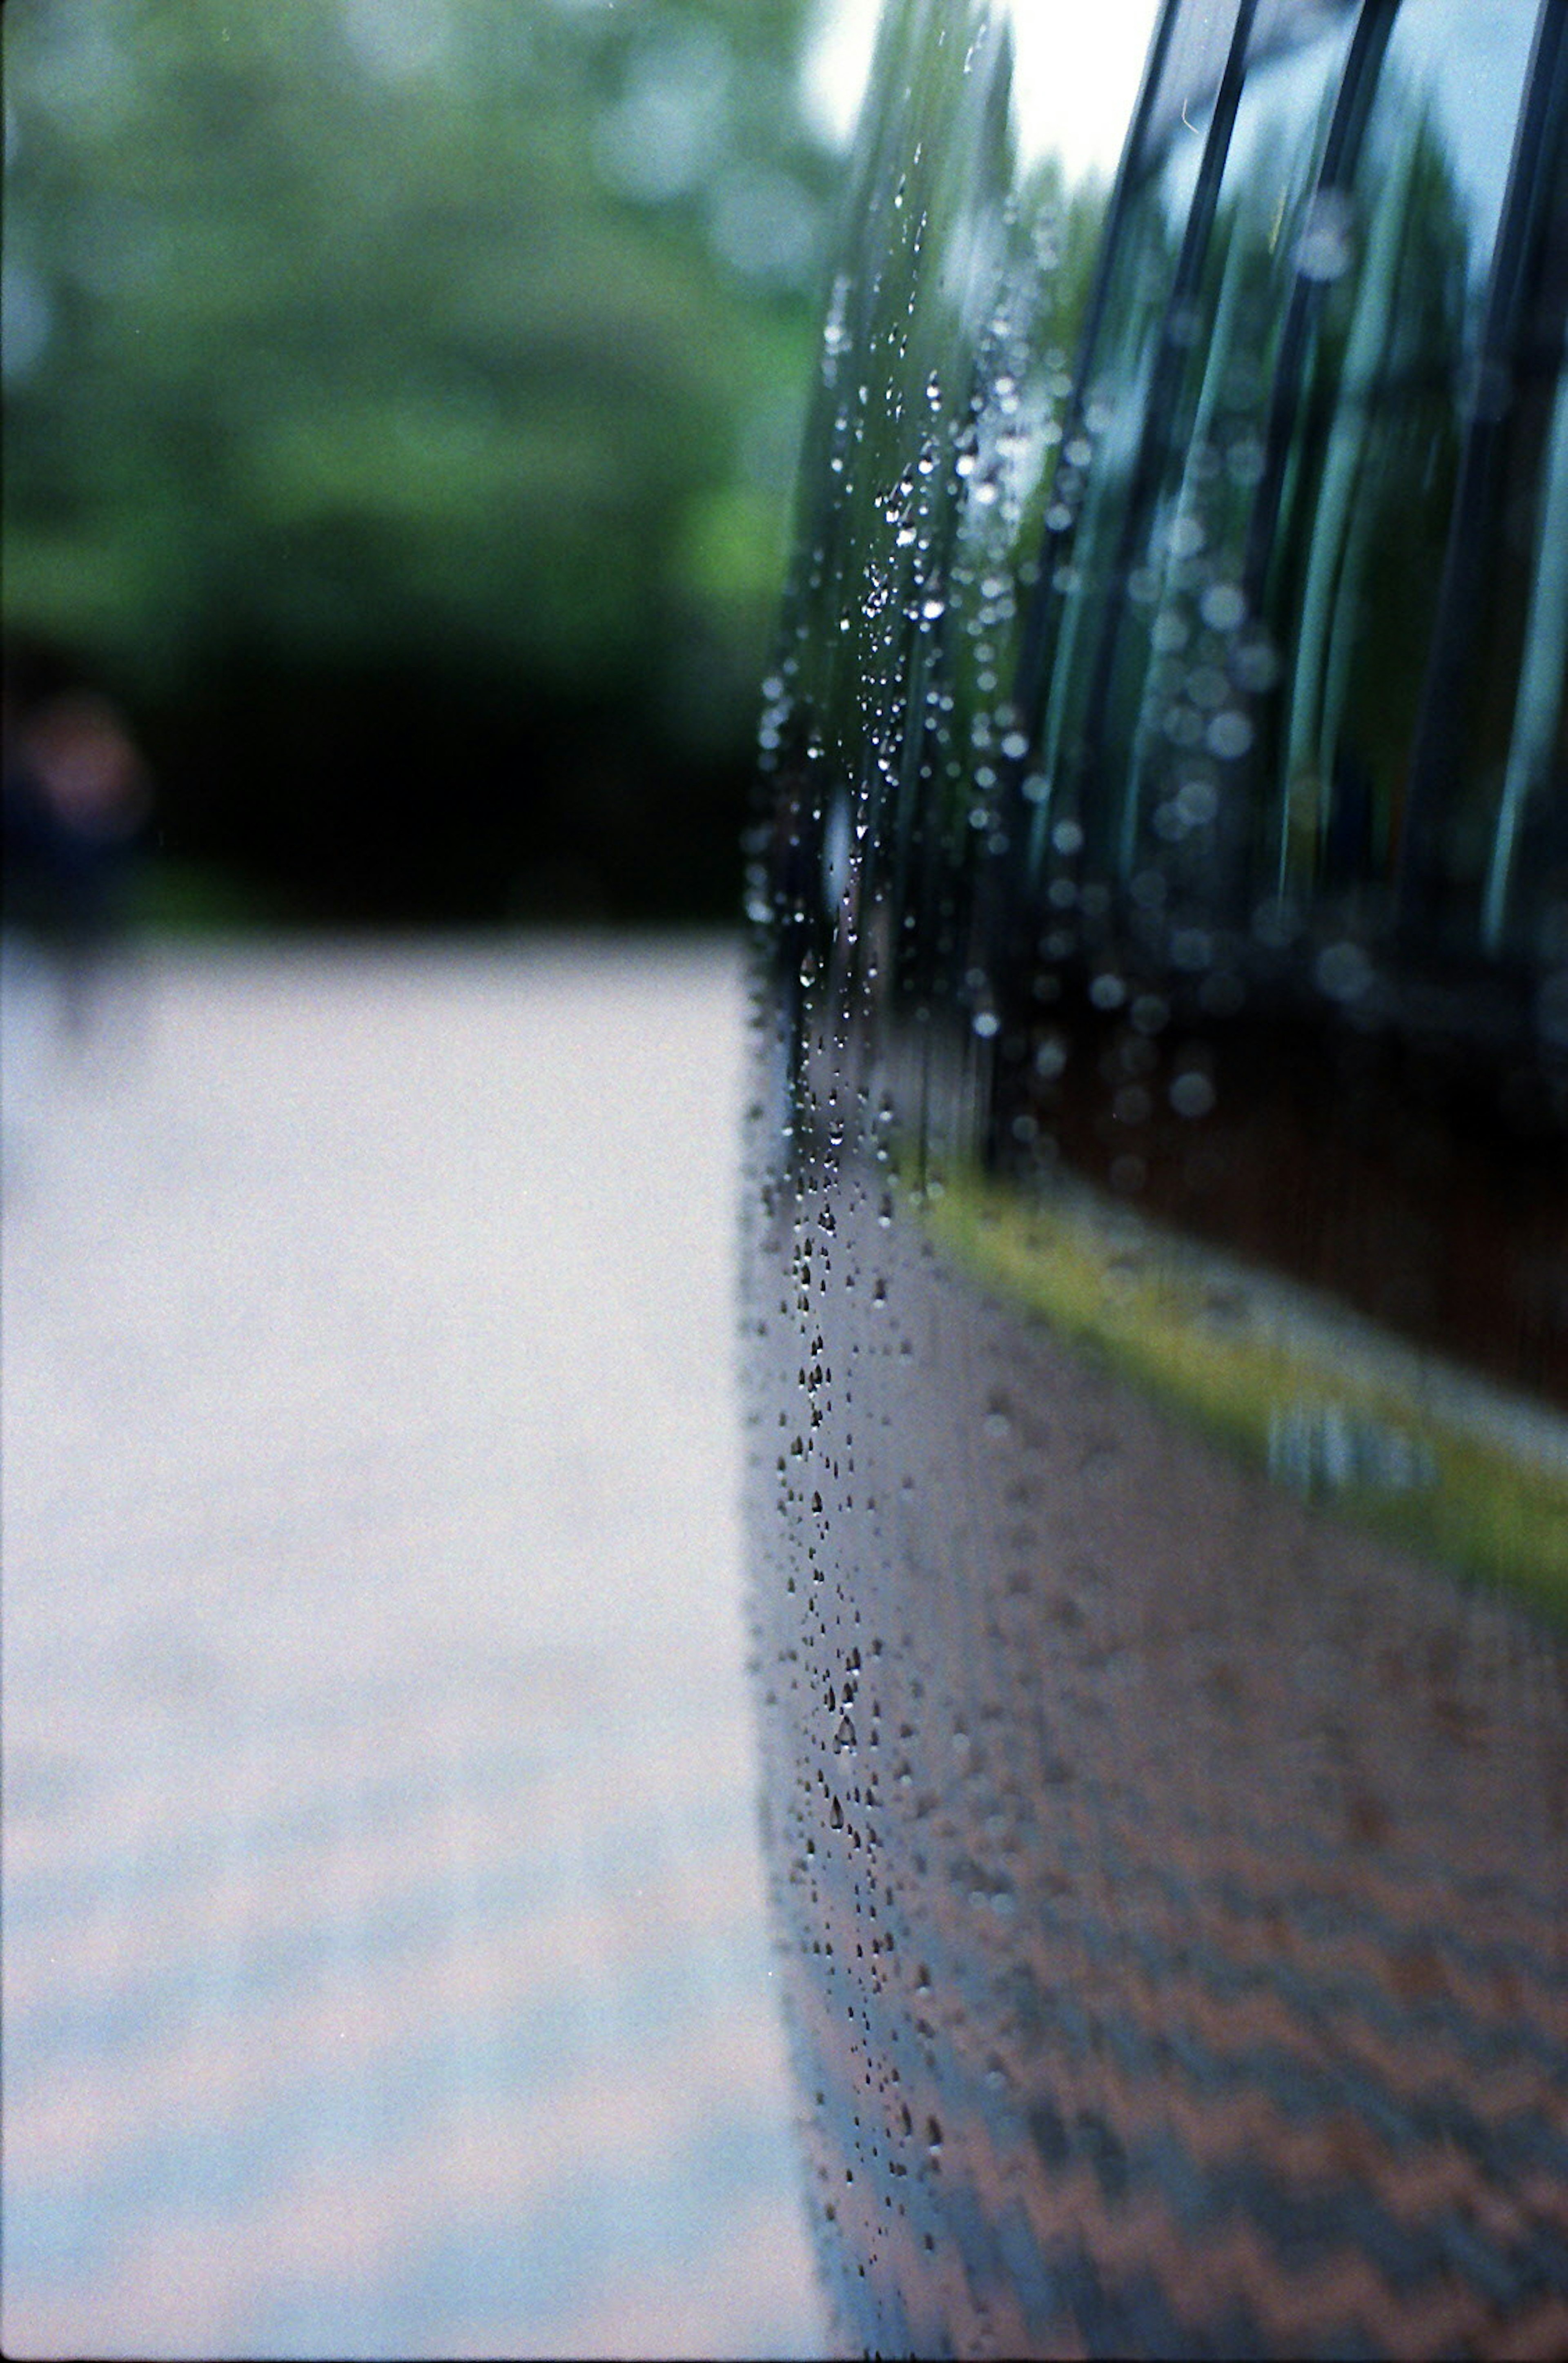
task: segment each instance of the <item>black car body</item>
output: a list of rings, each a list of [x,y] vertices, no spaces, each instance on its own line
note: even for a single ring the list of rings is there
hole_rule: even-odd
[[[1568,2348],[1568,10],[1553,0],[1163,0],[1112,172],[1074,165],[1095,94],[1052,72],[1060,8],[892,0],[884,18],[805,471],[798,565],[762,734],[767,800],[751,873],[761,1000],[746,1245],[753,1588],[771,1853],[821,2256],[846,2336],[884,2351],[1540,2353]]]

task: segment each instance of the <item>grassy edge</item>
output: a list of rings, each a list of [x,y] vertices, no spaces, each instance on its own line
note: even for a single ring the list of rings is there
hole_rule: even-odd
[[[1029,1199],[982,1177],[953,1178],[925,1204],[924,1219],[935,1244],[987,1292],[1044,1318],[1067,1345],[1083,1351],[1252,1467],[1277,1474],[1278,1424],[1339,1418],[1392,1437],[1421,1477],[1399,1487],[1351,1479],[1319,1495],[1333,1513],[1524,1601],[1557,1625],[1568,1626],[1568,1475],[1430,1405],[1414,1402],[1359,1362],[1355,1349],[1334,1351],[1310,1337],[1223,1336],[1211,1314],[1211,1291],[1175,1259],[1129,1259],[1084,1211]]]

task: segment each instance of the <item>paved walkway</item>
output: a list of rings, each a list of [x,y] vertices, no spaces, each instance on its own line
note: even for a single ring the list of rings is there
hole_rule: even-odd
[[[727,949],[514,949],[160,956],[74,1061],[53,1055],[24,993],[6,993],[5,1348],[4,2313],[6,2352],[395,2355],[820,2352],[823,2331],[801,2225],[755,1848],[734,1499],[729,1253],[742,990]]]

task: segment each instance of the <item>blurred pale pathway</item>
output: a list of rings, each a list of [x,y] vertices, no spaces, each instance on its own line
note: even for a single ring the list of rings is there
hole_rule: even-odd
[[[5,1297],[4,2342],[6,2352],[370,2355],[811,2352],[823,2338],[801,2224],[761,1903],[738,1572],[729,1270],[742,986],[728,947],[576,948],[160,956],[83,1059],[49,1057],[22,994],[7,995]]]

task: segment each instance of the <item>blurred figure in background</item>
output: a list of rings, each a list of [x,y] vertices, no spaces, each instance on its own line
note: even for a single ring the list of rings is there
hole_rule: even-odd
[[[83,1048],[97,1023],[105,989],[128,934],[133,863],[152,803],[147,770],[117,706],[101,693],[79,688],[50,695],[18,711],[8,696],[5,735],[3,810],[6,1036],[4,1075],[6,1129],[9,1140],[25,1117],[52,1031],[51,1002],[60,1031],[73,1048]]]
[[[151,804],[146,771],[121,716],[109,699],[88,690],[50,697],[27,717],[5,749],[5,809],[6,924],[40,938],[58,960],[65,1023],[73,1036],[85,1031],[100,964],[123,938],[128,917],[128,888],[134,852]]]

